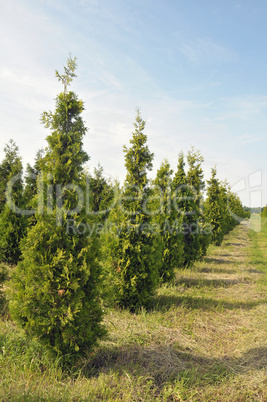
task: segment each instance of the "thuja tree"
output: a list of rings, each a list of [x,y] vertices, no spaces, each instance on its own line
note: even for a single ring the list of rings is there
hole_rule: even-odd
[[[188,226],[189,232],[186,239],[187,258],[192,261],[197,260],[205,254],[210,241],[210,235],[208,230],[208,226],[205,220],[204,214],[203,191],[205,187],[204,175],[202,167],[202,164],[204,160],[202,155],[193,148],[188,153],[187,158],[188,166],[187,178],[188,182],[189,198],[191,198],[191,202],[192,206],[190,210],[190,214],[188,217]]]
[[[212,227],[212,234],[211,241],[216,245],[220,245],[222,241],[226,231],[226,216],[227,210],[226,199],[225,197],[226,193],[219,180],[216,176],[217,175],[216,168],[212,169],[211,179],[207,181],[208,186],[207,191],[207,197],[205,203],[205,214]]]
[[[26,208],[31,209],[34,207],[34,200],[37,194],[38,188],[38,175],[41,170],[41,162],[44,155],[44,151],[45,150],[41,149],[37,152],[33,166],[29,164],[27,164],[26,171],[24,179],[25,183],[24,192],[24,197]]]
[[[222,228],[223,236],[224,236],[234,228],[234,227],[238,222],[235,221],[232,217],[232,215],[230,211],[230,206],[229,201],[231,197],[231,194],[229,186],[226,180],[222,182],[220,182],[220,198],[223,217]]]
[[[89,186],[89,197],[90,209],[91,213],[95,215],[98,221],[103,224],[107,218],[109,213],[113,206],[114,197],[116,192],[114,184],[109,180],[105,178],[102,166],[98,165],[98,167],[94,169],[94,173],[92,176],[91,174],[87,175],[87,178]]]
[[[230,185],[226,182],[220,182],[217,176],[216,169],[212,169],[212,173],[211,178],[208,182],[207,197],[205,201],[205,215],[210,222],[212,227],[212,242],[216,245],[220,245],[225,235],[244,219],[247,215],[238,196],[230,190]]]
[[[172,184],[172,189],[173,213],[179,223],[178,228],[183,237],[183,243],[182,266],[188,266],[197,258],[199,246],[199,240],[195,233],[195,199],[194,193],[189,183],[185,170],[184,153],[179,153],[177,171],[174,176]]]
[[[23,191],[22,168],[22,160],[18,153],[18,148],[12,139],[5,147],[5,158],[0,166],[1,176],[1,202],[0,225],[0,260],[12,264],[16,264],[18,261],[21,253],[19,245],[26,232],[26,219],[22,212],[24,206]]]
[[[12,281],[12,287],[10,308],[12,316],[31,336],[36,336],[57,354],[74,357],[89,350],[105,332],[101,324],[102,311],[99,299],[99,283],[100,273],[97,257],[98,244],[96,238],[78,235],[73,222],[78,225],[86,218],[82,194],[81,177],[84,163],[89,159],[83,148],[83,140],[86,130],[81,114],[84,108],[83,103],[74,92],[67,89],[75,74],[76,60],[69,58],[63,76],[56,72],[57,78],[64,83],[64,90],[56,98],[55,112],[45,112],[42,117],[44,125],[52,131],[47,138],[48,145],[41,164],[43,183],[46,196],[41,194],[36,212],[36,224],[31,227],[22,246],[22,260],[18,265]],[[70,228],[69,217],[72,224]]]
[[[226,182],[222,184],[222,185],[224,193],[224,197],[226,206],[226,214],[227,218],[226,229],[226,234],[230,231],[244,219],[248,216],[244,210],[242,203],[240,199],[236,194],[231,191],[230,186],[228,182]]]
[[[154,211],[154,221],[158,226],[160,245],[162,249],[161,260],[161,264],[159,268],[159,275],[162,281],[165,282],[171,281],[174,277],[176,268],[181,265],[183,250],[183,242],[181,233],[179,230],[179,217],[173,212],[175,212],[171,194],[172,182],[171,176],[173,172],[168,161],[165,160],[157,172],[157,175],[153,183],[154,185],[153,197]]]
[[[1,164],[0,165],[0,213],[2,212],[5,206],[6,200],[6,189],[8,181],[9,181],[10,175],[12,175],[12,168],[13,164],[17,161],[18,157],[18,148],[13,140],[10,140],[8,144],[7,143],[4,149],[5,155],[5,156]]]
[[[6,191],[8,182],[17,175],[21,175],[22,171],[22,161],[19,155],[19,151],[18,147],[14,141],[10,140],[5,146],[4,150],[5,156],[0,166],[0,213],[4,209],[6,202]],[[19,180],[14,184],[17,189],[23,185]]]
[[[155,260],[156,251],[155,242],[155,237],[151,225],[151,217],[147,210],[150,193],[149,183],[147,172],[152,169],[153,154],[149,150],[147,143],[147,137],[144,133],[145,123],[138,110],[135,124],[134,122],[135,130],[130,141],[131,146],[128,148],[124,145],[125,160],[125,164],[127,172],[126,178],[120,199],[116,207],[111,212],[109,220],[112,233],[107,233],[107,259],[110,263],[110,273],[113,290],[113,294],[119,306],[128,308],[132,311],[136,311],[143,306],[148,307],[151,301],[158,281],[157,259]]]

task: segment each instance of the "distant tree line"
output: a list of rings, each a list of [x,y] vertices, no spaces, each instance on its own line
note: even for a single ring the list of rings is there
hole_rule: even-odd
[[[212,169],[211,179],[205,183],[202,165],[204,160],[201,154],[193,148],[185,155],[179,152],[176,171],[172,169],[167,159],[163,161],[153,180],[149,180],[148,172],[152,170],[154,156],[148,148],[144,122],[138,110],[129,146],[124,146],[126,177],[123,185],[105,178],[102,167],[98,166],[92,174],[83,167],[90,158],[83,148],[83,139],[87,130],[81,116],[85,106],[75,93],[69,90],[69,86],[75,75],[76,59],[69,58],[63,74],[55,73],[65,89],[57,96],[54,112],[43,112],[42,122],[50,131],[46,149],[38,152],[33,166],[28,165],[24,176],[18,148],[12,139],[5,147],[5,156],[0,166],[0,259],[2,263],[14,265],[9,294],[9,308],[12,318],[24,328],[29,335],[36,336],[56,353],[70,360],[89,351],[106,332],[102,323],[104,306],[110,304],[136,312],[143,307],[149,309],[153,304],[153,297],[159,283],[172,281],[177,270],[187,267],[204,257],[210,244],[220,245],[225,235],[243,219],[249,217],[250,211],[244,209],[238,196],[231,192],[228,182],[221,182],[217,177],[216,168]]]

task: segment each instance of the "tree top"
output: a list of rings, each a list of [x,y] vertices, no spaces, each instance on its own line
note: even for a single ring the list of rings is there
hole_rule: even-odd
[[[58,79],[58,81],[61,81],[64,86],[64,93],[68,92],[67,91],[67,86],[70,85],[71,81],[77,76],[74,72],[77,67],[77,59],[76,57],[72,58],[70,54],[67,60],[67,66],[68,67],[64,66],[65,74],[60,75],[57,69],[55,72],[56,76]]]

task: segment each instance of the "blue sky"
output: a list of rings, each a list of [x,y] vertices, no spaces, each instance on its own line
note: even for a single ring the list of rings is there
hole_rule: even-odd
[[[147,123],[146,128],[150,150],[155,153],[154,174],[165,157],[176,170],[178,152],[182,151],[186,153],[192,145],[201,152],[205,159],[204,168],[206,180],[210,177],[210,170],[216,164],[219,178],[227,180],[246,205],[255,205],[267,203],[267,159],[265,155],[267,146],[267,57],[266,48],[267,26],[267,2],[263,0],[157,0],[10,0],[0,5],[0,103],[0,133],[1,137],[0,160],[4,157],[3,147],[12,137],[19,147],[24,163],[32,163],[38,149],[46,146],[47,131],[40,123],[40,116],[43,110],[53,109],[55,96],[63,89],[54,76],[55,69],[62,70],[69,53],[78,58],[78,76],[71,87],[85,103],[84,118],[89,130],[84,142],[85,149],[91,157],[89,165],[92,170],[100,162],[106,174],[124,180],[125,173],[122,146],[129,143],[136,114],[136,107],[140,107],[142,116]]]

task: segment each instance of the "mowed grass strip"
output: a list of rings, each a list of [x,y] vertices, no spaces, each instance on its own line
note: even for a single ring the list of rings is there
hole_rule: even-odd
[[[55,363],[35,340],[28,341],[12,322],[3,320],[0,325],[0,400],[41,401],[192,401],[267,401],[267,309],[266,305],[267,275],[267,222],[260,232],[251,231],[249,222],[245,222],[235,228],[225,239],[221,247],[210,247],[207,257],[189,269],[178,270],[173,284],[163,286],[158,289],[153,308],[149,311],[142,310],[139,314],[108,308],[105,320],[109,335],[90,356],[82,360],[68,372],[61,369],[60,360]]]

